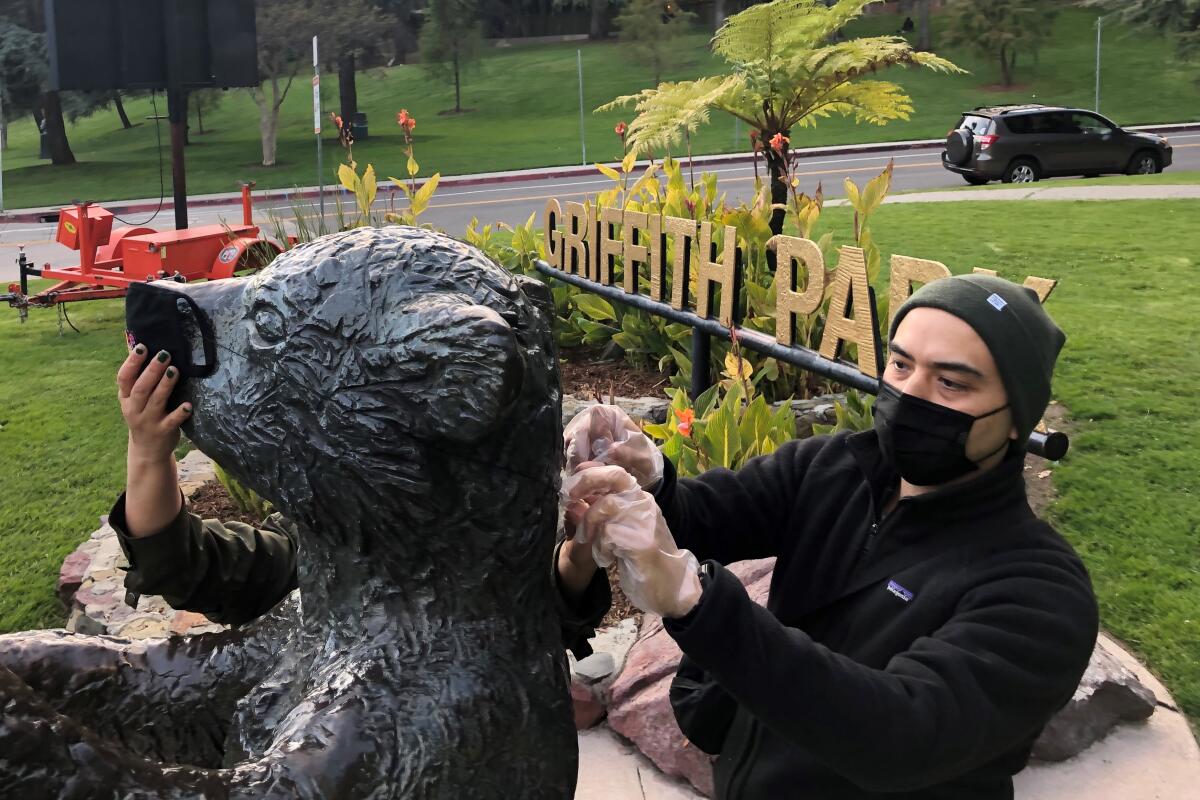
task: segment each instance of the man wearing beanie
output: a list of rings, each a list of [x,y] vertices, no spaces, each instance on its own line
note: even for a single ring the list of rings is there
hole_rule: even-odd
[[[1066,337],[1045,312],[1033,291],[994,277],[971,275],[932,281],[913,295],[895,313],[873,430],[793,441],[735,471],[716,468],[695,479],[681,479],[619,410],[601,405],[587,410],[567,428],[569,521],[580,533],[556,550],[555,576],[563,596],[564,633],[579,654],[609,602],[608,584],[593,555],[617,560],[626,592],[647,611],[657,612],[685,655],[670,695],[681,728],[694,745],[714,755],[715,797],[730,800],[801,798],[1012,798],[1012,775],[1021,770],[1044,723],[1071,698],[1093,650],[1099,617],[1088,574],[1072,548],[1029,508],[1023,482],[1024,445],[1049,402],[1053,366]],[[756,605],[725,564],[772,556],[777,559],[766,609]]]

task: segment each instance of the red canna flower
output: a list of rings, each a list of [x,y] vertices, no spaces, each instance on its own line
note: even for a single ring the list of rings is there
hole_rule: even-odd
[[[771,148],[778,153],[783,153],[790,143],[790,139],[781,133],[776,133],[771,139],[769,143]]]
[[[625,122],[621,121],[615,126],[614,130],[617,135],[623,139],[627,132],[628,128]]]
[[[397,115],[397,123],[403,128],[406,133],[410,133],[415,127],[416,123],[415,118],[409,115],[406,109],[402,109]]]
[[[695,418],[695,413],[693,409],[687,409],[679,410],[677,409],[673,412],[678,421],[677,428],[681,435],[687,437],[691,437],[692,428]]]
[[[338,130],[341,130],[343,126],[343,122],[342,118],[338,115],[331,112],[330,117],[332,121]]]

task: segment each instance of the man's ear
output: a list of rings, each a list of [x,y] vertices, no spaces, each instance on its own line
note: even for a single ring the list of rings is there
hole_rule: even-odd
[[[506,321],[494,309],[473,303],[461,295],[426,295],[403,309],[407,330],[393,355],[404,371],[413,377],[406,380],[404,403],[415,415],[408,425],[410,434],[418,438],[441,438],[463,443],[475,441],[490,433],[502,420],[520,394],[524,376],[524,362],[515,335]]]

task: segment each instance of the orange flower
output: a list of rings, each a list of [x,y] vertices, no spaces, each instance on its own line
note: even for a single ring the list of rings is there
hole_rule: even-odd
[[[770,146],[778,153],[783,153],[790,143],[790,139],[781,133],[777,133],[770,139]]]
[[[337,129],[341,130],[343,126],[343,122],[342,118],[338,115],[331,112],[330,117]]]
[[[693,409],[685,409],[681,410],[675,409],[673,412],[678,421],[677,428],[680,433],[686,437],[691,437],[692,428],[695,418],[695,413]]]
[[[415,127],[416,123],[415,118],[410,116],[406,109],[402,109],[397,115],[397,123],[407,132],[411,132]]]
[[[614,130],[617,135],[623,139],[625,136],[628,129],[626,124],[623,120],[615,126]]]

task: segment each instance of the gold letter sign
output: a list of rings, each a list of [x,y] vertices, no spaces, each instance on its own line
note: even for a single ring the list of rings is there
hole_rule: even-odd
[[[857,344],[858,365],[861,372],[873,378],[879,375],[874,344],[875,335],[871,320],[867,274],[864,251],[857,247],[845,246],[840,249],[839,264],[833,281],[830,305],[820,348],[820,354],[827,359],[837,359],[844,341]],[[852,307],[853,318],[846,317]]]
[[[822,301],[825,287],[825,269],[823,256],[818,246],[810,240],[780,235],[775,235],[768,241],[767,247],[776,249],[777,263],[776,339],[781,344],[789,346],[793,345],[794,317],[811,314],[818,309]],[[803,292],[796,291],[798,271],[794,268],[797,261],[802,265],[806,274],[806,286]]]

